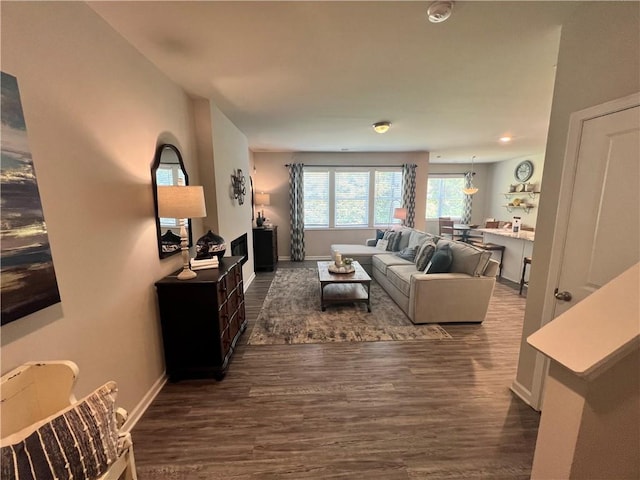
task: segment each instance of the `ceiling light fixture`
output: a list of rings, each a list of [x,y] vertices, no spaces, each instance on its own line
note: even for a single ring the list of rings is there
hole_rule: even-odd
[[[443,22],[449,18],[451,14],[453,7],[453,1],[436,1],[430,5],[427,11],[428,18],[431,23],[439,23]]]
[[[474,163],[475,155],[473,155],[471,161],[471,166],[472,164],[471,173],[471,179],[469,185],[469,187],[464,188],[463,191],[466,195],[472,195],[478,192],[478,188],[474,187],[473,182],[473,176],[475,175],[474,168],[473,169]]]
[[[391,125],[391,123],[387,121],[380,121],[382,122],[377,122],[373,124],[373,128],[376,132],[381,134],[386,133],[389,129]]]
[[[499,138],[499,141],[503,143],[509,143],[512,139],[512,137],[510,136],[503,136]]]

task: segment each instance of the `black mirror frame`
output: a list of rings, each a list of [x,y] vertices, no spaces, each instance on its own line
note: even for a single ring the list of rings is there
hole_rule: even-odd
[[[176,155],[178,159],[180,167],[184,175],[185,181],[185,185],[189,185],[188,175],[185,168],[181,154],[177,147],[171,144],[160,144],[156,149],[153,162],[151,166],[151,173],[153,196],[154,201],[155,217],[159,257],[162,259],[180,253],[180,249],[170,252],[163,252],[162,247],[162,236],[160,222],[160,218],[158,212],[158,198],[157,189],[156,172],[161,162],[162,153],[167,149],[172,150]],[[188,223],[187,227],[188,233],[188,239],[189,247],[192,247],[192,230],[191,219],[188,219]]]

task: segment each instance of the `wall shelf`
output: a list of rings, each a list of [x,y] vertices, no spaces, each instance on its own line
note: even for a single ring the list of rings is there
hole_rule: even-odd
[[[537,197],[536,196],[540,194],[540,192],[539,191],[535,191],[529,192],[524,191],[522,192],[507,192],[503,193],[506,199],[509,199],[510,197],[518,195],[523,196],[527,196],[533,199]]]
[[[519,206],[513,205],[501,205],[505,208],[510,212],[512,212],[515,210],[519,210],[517,209],[524,210],[527,214],[533,208],[535,208],[535,205],[532,205],[528,204],[526,205],[517,205]]]

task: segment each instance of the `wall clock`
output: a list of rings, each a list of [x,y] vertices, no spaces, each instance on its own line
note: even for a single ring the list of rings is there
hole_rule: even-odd
[[[526,160],[519,163],[516,168],[514,173],[515,179],[521,182],[525,182],[529,180],[532,176],[534,167],[532,161]]]

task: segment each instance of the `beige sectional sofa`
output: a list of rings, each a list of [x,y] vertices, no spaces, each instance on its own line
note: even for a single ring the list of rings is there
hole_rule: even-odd
[[[493,291],[499,263],[490,259],[490,252],[483,251],[468,244],[438,237],[411,229],[403,229],[401,234],[409,236],[411,245],[420,245],[426,241],[433,241],[436,245],[436,250],[448,247],[452,253],[452,263],[447,273],[424,273],[418,270],[414,262],[400,258],[396,252],[381,250],[372,245],[376,241],[368,241],[368,245],[360,245],[336,244],[331,246],[333,255],[337,250],[343,257],[351,257],[360,262],[364,267],[400,307],[414,324],[464,322],[482,322],[485,318]]]

